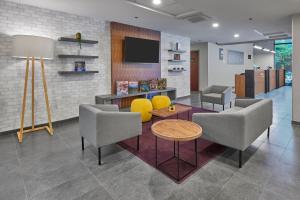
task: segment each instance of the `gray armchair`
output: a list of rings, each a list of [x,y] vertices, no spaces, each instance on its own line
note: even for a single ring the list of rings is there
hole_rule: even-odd
[[[201,107],[203,107],[203,102],[208,102],[213,104],[213,110],[214,108],[214,104],[219,104],[223,106],[223,110],[225,109],[225,105],[231,103],[232,92],[232,88],[227,86],[223,86],[213,85],[200,92]]]
[[[139,137],[142,133],[142,126],[140,113],[128,112],[119,112],[119,109],[117,105],[89,105],[85,104],[79,106],[79,123],[80,133],[82,141],[82,149],[84,152],[84,138],[91,144],[98,148],[98,162],[101,166],[101,147],[119,142],[123,140],[128,139],[133,137],[137,137],[137,150],[139,150]]]
[[[261,100],[259,99],[237,99],[235,102],[235,107],[219,113],[197,113],[193,114],[192,120],[196,123],[202,126],[203,130],[202,138],[206,139],[210,141],[230,147],[239,150],[239,167],[243,166],[242,165],[242,152],[246,149],[268,128],[268,139],[270,132],[270,127],[272,124],[273,113],[272,104],[273,106],[272,100],[268,99]]]

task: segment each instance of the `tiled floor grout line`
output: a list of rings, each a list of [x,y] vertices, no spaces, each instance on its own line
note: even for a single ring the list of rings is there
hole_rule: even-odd
[[[81,164],[85,167],[90,175],[96,180],[99,185],[100,186],[104,188],[114,200],[115,200],[117,199],[113,198],[113,194],[112,196],[111,194],[106,188],[99,180],[91,171],[82,160],[78,159]],[[62,139],[63,142],[67,147],[69,149],[73,148],[69,145],[67,143],[64,138],[60,135],[57,136]]]
[[[21,170],[21,175],[23,183],[25,194],[26,200],[30,200],[29,197],[29,195],[25,182],[23,171],[22,172]],[[20,155],[18,153],[17,144],[15,144],[16,150],[16,155],[19,165],[20,169],[22,170],[22,166],[20,158]]]

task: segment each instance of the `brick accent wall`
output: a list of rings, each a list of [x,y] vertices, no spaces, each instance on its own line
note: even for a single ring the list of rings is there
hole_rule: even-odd
[[[55,56],[54,60],[45,62],[46,77],[47,81],[53,121],[58,121],[78,116],[78,105],[82,103],[94,103],[94,97],[98,94],[105,94],[110,93],[110,31],[109,23],[101,20],[64,13],[5,1],[0,1],[0,132],[16,129],[20,127],[20,116],[23,91],[25,68],[25,61],[16,59],[11,57],[12,43],[12,36],[18,34],[28,34],[49,37],[55,40],[55,55],[62,54],[77,54],[79,47],[77,43],[58,42],[57,39],[63,36],[72,36],[77,32],[81,32],[83,38],[100,41],[95,45],[82,44],[81,54],[94,55],[99,56],[99,59],[86,60],[87,68],[91,70],[98,70],[99,74],[89,75],[73,75],[63,76],[58,74],[58,70],[69,70],[73,69],[75,59],[61,59]],[[43,93],[39,61],[36,63],[35,86],[36,120],[36,124],[47,123],[47,118]],[[25,117],[25,126],[31,125],[31,82],[29,82],[27,104],[27,111]]]

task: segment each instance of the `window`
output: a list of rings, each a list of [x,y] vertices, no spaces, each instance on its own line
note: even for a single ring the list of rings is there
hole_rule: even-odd
[[[285,79],[286,85],[291,85],[292,83],[292,40],[290,39],[286,39],[282,40],[275,40],[275,52],[276,50],[275,57],[275,68],[278,69],[284,68],[286,71],[285,75]]]

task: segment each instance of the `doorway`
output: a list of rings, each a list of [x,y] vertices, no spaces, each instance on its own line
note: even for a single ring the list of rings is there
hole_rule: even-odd
[[[191,51],[190,69],[190,87],[191,91],[199,91],[199,51]]]

